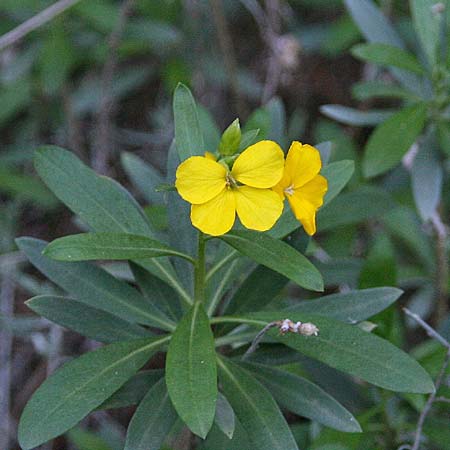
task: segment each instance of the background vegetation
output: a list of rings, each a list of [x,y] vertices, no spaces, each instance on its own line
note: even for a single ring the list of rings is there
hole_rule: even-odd
[[[313,143],[330,141],[329,161],[354,160],[356,170],[345,191],[319,217],[317,238],[309,245],[309,254],[324,276],[327,293],[381,286],[396,286],[406,291],[398,301],[363,326],[409,352],[436,378],[443,367],[450,337],[448,253],[450,123],[449,26],[450,8],[444,2],[383,0],[379,2],[328,0],[207,1],[175,0],[80,0],[17,41],[0,41],[0,310],[0,449],[17,448],[17,422],[27,400],[39,384],[65,360],[99,345],[31,313],[23,302],[32,295],[60,293],[33,268],[15,246],[14,237],[24,235],[49,240],[81,229],[69,213],[36,176],[31,162],[35,149],[44,143],[68,148],[98,172],[116,178],[152,210],[157,225],[164,228],[167,218],[148,180],[148,162],[163,175],[173,134],[172,95],[178,81],[189,85],[200,105],[200,119],[208,146],[215,148],[222,130],[238,116],[247,129],[260,128],[260,135],[278,141],[285,148],[292,139]],[[359,434],[337,432],[291,414],[287,416],[300,447],[313,450],[394,449],[413,441],[418,428],[425,448],[444,450],[450,448],[449,371],[444,369],[437,398],[427,411],[427,396],[393,393],[361,384],[333,370],[308,362],[303,367],[312,379],[354,413],[365,431]],[[68,434],[41,448],[92,450],[123,449],[124,431],[133,409],[96,412]],[[33,17],[54,2],[42,0],[2,0],[0,7],[0,36]],[[429,337],[419,322],[402,312],[404,306],[424,319],[443,337],[442,343]],[[180,449],[189,447],[189,436],[181,429],[174,429],[167,448]],[[122,264],[107,264],[109,270],[119,276],[126,275]],[[305,298],[306,293],[290,286],[287,298]],[[428,414],[422,428],[417,423],[425,408]],[[162,367],[162,361],[154,358],[151,367]]]

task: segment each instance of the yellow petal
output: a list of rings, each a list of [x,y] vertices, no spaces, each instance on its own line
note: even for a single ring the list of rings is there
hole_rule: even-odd
[[[256,143],[249,147],[236,159],[231,172],[233,177],[238,181],[246,185],[258,188],[270,188],[277,184],[281,178],[283,173],[284,159],[284,155],[282,150],[277,143],[267,140]]]
[[[211,160],[216,161],[216,156],[212,153],[207,151],[204,153],[204,157]]]
[[[322,175],[318,175],[301,187],[296,189],[292,195],[287,195],[288,200],[296,218],[301,222],[306,232],[310,235],[316,234],[316,212],[323,203],[323,199],[328,187],[327,181]]]
[[[246,186],[242,186],[231,191],[235,194],[237,213],[242,224],[247,228],[260,231],[265,231],[271,229],[282,213],[283,207],[283,202],[279,195],[270,189],[260,189]]]
[[[191,210],[191,218],[192,224],[203,232],[215,236],[225,234],[231,229],[234,223],[236,210],[234,194],[231,189],[224,189],[221,193],[212,199],[205,203],[192,205]]]
[[[189,158],[179,165],[176,172],[176,180],[175,185],[181,197],[185,200],[193,204],[201,204],[206,202],[217,196],[221,191],[225,189],[226,183],[226,170],[221,164],[201,156],[194,156]]]
[[[322,165],[319,151],[310,145],[303,145],[299,142],[295,141],[292,143],[286,158],[285,169],[285,175],[283,178],[283,182],[285,178],[288,185],[284,186],[285,188],[292,184],[295,189],[307,183],[315,177],[319,172]]]

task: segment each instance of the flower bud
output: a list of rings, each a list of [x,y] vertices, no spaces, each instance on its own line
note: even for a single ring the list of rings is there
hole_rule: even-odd
[[[313,336],[311,335],[317,336],[319,332],[319,330],[314,324],[310,323],[303,323],[299,326],[298,330],[299,334],[306,336]]]
[[[239,121],[239,119],[235,119],[229,127],[223,132],[220,143],[218,149],[221,155],[226,156],[234,155],[239,149],[240,144],[241,140],[241,131]]]

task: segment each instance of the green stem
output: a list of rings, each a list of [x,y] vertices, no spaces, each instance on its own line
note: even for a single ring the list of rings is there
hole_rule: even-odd
[[[223,267],[229,262],[231,261],[239,255],[239,251],[233,250],[225,256],[214,266],[209,271],[206,276],[206,282],[209,282],[214,275]]]
[[[227,271],[224,275],[216,290],[216,291],[209,304],[207,308],[207,313],[210,318],[213,315],[221,299],[222,299],[224,290],[235,269],[236,263],[239,261],[235,260],[230,265]]]
[[[227,323],[235,323],[244,324],[252,326],[264,326],[268,324],[268,322],[263,320],[253,319],[240,317],[228,316],[222,316],[218,317],[213,317],[210,319],[210,323],[212,324]]]
[[[205,264],[205,241],[203,233],[199,231],[198,238],[198,248],[197,259],[195,268],[194,291],[194,301],[200,303],[204,303],[205,299],[205,271],[206,273]]]

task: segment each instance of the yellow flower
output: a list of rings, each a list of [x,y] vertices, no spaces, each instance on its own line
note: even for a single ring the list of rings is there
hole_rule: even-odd
[[[327,179],[318,174],[322,166],[319,150],[309,145],[303,145],[295,140],[291,145],[286,159],[283,177],[274,189],[282,198],[286,197],[296,218],[300,221],[308,235],[313,235],[316,231],[316,212],[322,206],[324,196],[328,188]]]
[[[180,196],[191,204],[191,220],[193,225],[205,233],[216,236],[227,233],[234,224],[236,211],[242,224],[247,228],[262,231],[270,229],[281,215],[283,208],[283,201],[271,188],[279,182],[283,174],[284,158],[283,151],[275,142],[266,140],[257,143],[249,147],[238,156],[230,170],[225,163],[217,162],[210,155],[204,156],[193,156],[181,163],[176,172],[176,187]]]

